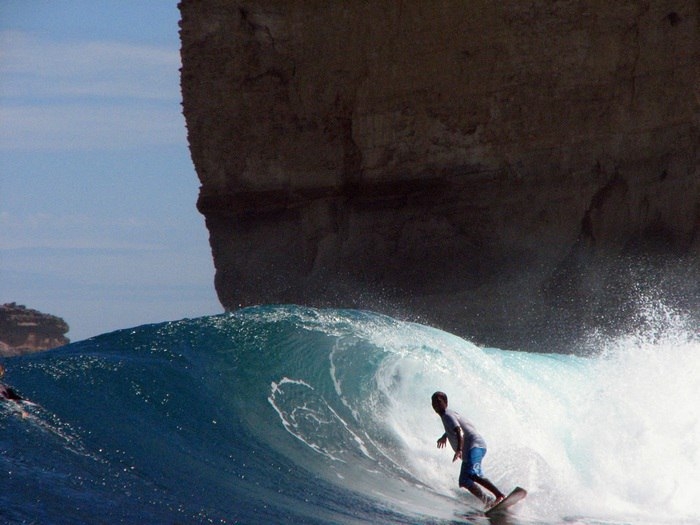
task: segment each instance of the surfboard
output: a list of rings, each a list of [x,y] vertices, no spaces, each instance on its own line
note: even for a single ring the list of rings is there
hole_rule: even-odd
[[[487,516],[497,514],[503,512],[510,507],[525,498],[527,494],[526,490],[517,486],[513,491],[504,498],[501,502],[494,506],[486,510],[485,513]]]

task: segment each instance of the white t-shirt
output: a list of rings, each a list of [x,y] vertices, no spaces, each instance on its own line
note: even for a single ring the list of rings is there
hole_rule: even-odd
[[[458,426],[462,428],[464,439],[464,450],[469,450],[472,448],[482,448],[486,449],[486,442],[476,430],[471,422],[456,412],[446,408],[445,413],[440,416],[446,433],[452,449],[456,452],[458,445],[457,435],[454,429]]]

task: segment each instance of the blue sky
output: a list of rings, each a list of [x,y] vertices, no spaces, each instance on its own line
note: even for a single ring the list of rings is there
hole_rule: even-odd
[[[12,301],[65,318],[71,328],[68,336],[75,341],[121,328],[222,312],[213,288],[214,272],[204,219],[195,209],[199,183],[189,155],[179,87],[179,48],[177,0],[0,0],[0,303]]]

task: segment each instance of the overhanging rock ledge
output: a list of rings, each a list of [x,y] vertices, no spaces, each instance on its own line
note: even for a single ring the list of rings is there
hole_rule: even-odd
[[[486,1],[322,2],[185,0],[180,3],[183,106],[192,158],[202,185],[197,207],[206,218],[216,271],[215,286],[224,308],[271,303],[367,308],[441,327],[481,343],[516,349],[559,350],[578,343],[591,331],[626,330],[642,321],[640,303],[660,299],[669,307],[700,313],[700,177],[698,171],[700,87],[700,3],[688,1]]]

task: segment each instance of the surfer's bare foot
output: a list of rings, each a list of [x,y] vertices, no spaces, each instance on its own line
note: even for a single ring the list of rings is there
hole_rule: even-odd
[[[491,499],[491,503],[487,505],[487,508],[492,508],[499,504],[500,503],[505,499],[505,496],[499,496],[492,500]]]
[[[497,500],[489,496],[485,495],[484,495],[480,498],[484,506],[484,510],[488,510],[496,504],[497,504]]]

